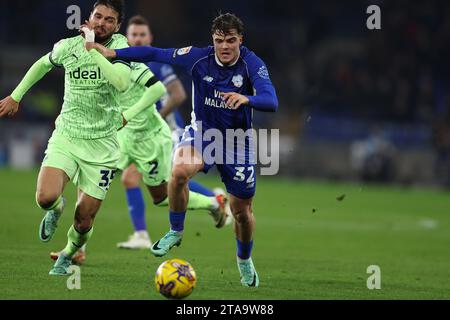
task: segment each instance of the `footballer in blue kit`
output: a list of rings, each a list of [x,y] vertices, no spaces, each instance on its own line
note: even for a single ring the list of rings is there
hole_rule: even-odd
[[[165,112],[165,108],[163,108],[167,103],[169,96],[170,95],[166,95],[156,103],[157,110],[161,113],[163,117],[169,125],[169,126],[174,133],[178,132],[178,137],[174,134],[174,141],[178,143],[183,131],[185,127],[185,122],[180,112],[176,109],[168,113]],[[154,74],[166,87],[171,84],[178,80],[179,81],[178,77],[171,65],[155,62],[148,62],[146,64]]]
[[[188,47],[177,49],[164,49],[152,47],[133,47],[114,51],[97,44],[97,50],[107,57],[140,62],[154,61],[182,67],[192,75],[192,100],[193,108],[191,124],[185,130],[182,140],[178,145],[174,155],[171,181],[169,183],[170,231],[152,246],[151,250],[155,256],[165,256],[173,246],[179,246],[182,240],[188,197],[188,181],[200,171],[207,172],[212,166],[216,166],[230,195],[231,210],[235,219],[234,227],[237,244],[237,261],[242,285],[254,287],[259,285],[259,278],[251,257],[253,245],[253,234],[255,220],[252,209],[252,202],[256,188],[254,151],[252,147],[252,135],[248,136],[241,146],[234,144],[232,150],[226,149],[227,141],[222,141],[222,150],[223,162],[217,162],[217,153],[208,159],[204,152],[212,142],[202,136],[210,129],[219,130],[225,138],[229,130],[251,131],[253,111],[275,112],[278,108],[278,100],[265,63],[254,53],[242,45],[244,27],[242,21],[234,14],[227,13],[220,15],[214,19],[211,30],[214,46],[204,48]],[[186,155],[192,161],[186,162]]]
[[[140,186],[142,175],[137,169],[135,164],[131,163],[122,173],[122,182],[126,190],[126,197],[131,220],[135,232],[129,236],[128,240],[117,244],[118,248],[131,249],[137,249],[150,248],[152,244],[147,230],[146,215],[146,208],[143,195]],[[174,142],[178,144],[185,126],[183,119],[177,109],[187,98],[183,85],[170,65],[156,62],[149,62],[145,64],[153,73],[156,78],[161,81],[168,91],[156,104],[157,109],[168,124],[173,133],[172,136]],[[130,18],[127,28],[127,39],[130,46],[136,46],[151,45],[153,41],[153,35],[149,23],[144,17],[138,15]],[[194,192],[205,197],[200,197],[196,200],[203,199],[201,204],[198,200],[195,206],[191,206],[193,209],[198,207],[204,202],[206,205],[206,197],[210,198],[213,203],[218,202],[219,207],[222,203],[225,207],[229,206],[223,202],[227,201],[225,193],[222,189],[218,188],[210,190],[192,179],[189,184],[189,189]],[[159,186],[147,186],[154,202],[164,205],[164,201],[167,197],[167,186],[165,182]]]

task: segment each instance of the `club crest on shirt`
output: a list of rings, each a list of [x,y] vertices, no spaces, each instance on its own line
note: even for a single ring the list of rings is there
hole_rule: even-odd
[[[177,50],[177,55],[180,56],[188,54],[191,51],[192,47],[193,46],[189,46],[189,47],[182,48]]]
[[[265,66],[261,66],[258,71],[258,74],[261,78],[265,79],[269,79],[269,73],[266,67]]]
[[[232,78],[232,81],[235,87],[239,88],[242,87],[243,83],[243,76],[241,75],[237,75]]]

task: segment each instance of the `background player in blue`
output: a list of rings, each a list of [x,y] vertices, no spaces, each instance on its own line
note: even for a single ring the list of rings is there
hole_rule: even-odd
[[[151,241],[147,230],[145,201],[140,186],[142,179],[142,175],[138,171],[135,165],[131,164],[128,168],[123,171],[121,180],[126,190],[126,196],[131,220],[134,228],[134,232],[127,241],[118,243],[118,248],[133,249],[151,248]],[[184,131],[185,124],[183,118],[176,109],[188,98],[181,82],[170,65],[156,62],[149,62],[147,65],[158,79],[166,86],[167,94],[156,104],[159,112],[166,121],[173,132],[173,138],[176,143],[179,142]],[[151,45],[153,41],[153,36],[148,22],[143,16],[135,16],[129,19],[127,30],[127,38],[130,46],[136,46]],[[199,193],[209,197],[214,197],[219,194],[224,194],[224,191],[218,188],[212,191],[194,181],[190,181],[189,186],[190,190]]]
[[[200,171],[208,171],[214,164],[203,158],[203,151],[210,141],[195,141],[201,124],[202,132],[214,127],[224,133],[228,129],[241,129],[246,130],[252,127],[252,110],[275,112],[278,107],[277,97],[264,62],[251,51],[242,45],[243,39],[243,22],[233,14],[228,13],[219,16],[213,21],[212,32],[214,47],[200,48],[190,47],[179,49],[162,49],[151,47],[138,47],[112,51],[97,44],[97,49],[108,57],[134,61],[156,61],[181,66],[190,72],[193,82],[193,104],[192,123],[186,130],[185,134],[175,153],[171,180],[169,184],[170,214],[171,230],[152,247],[153,255],[164,256],[172,247],[181,243],[188,197],[188,181]],[[252,151],[248,142],[245,149],[245,162],[241,159],[240,155],[232,154],[233,158],[238,157],[234,164],[216,164],[227,190],[231,195],[231,209],[235,219],[235,231],[237,238],[237,260],[241,278],[241,283],[245,286],[259,286],[259,279],[251,257],[255,221],[252,209],[252,200],[255,193],[255,168],[252,162]],[[195,161],[188,163],[184,162],[187,154]]]

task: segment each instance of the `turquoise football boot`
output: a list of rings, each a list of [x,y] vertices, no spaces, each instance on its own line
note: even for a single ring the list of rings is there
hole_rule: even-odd
[[[163,238],[162,238],[154,244],[151,248],[152,253],[157,257],[161,257],[167,254],[173,246],[180,246],[182,239],[182,234],[178,232],[170,230]]]
[[[251,258],[247,260],[240,260],[239,257],[237,262],[240,274],[241,282],[242,286],[253,287],[258,287],[259,285],[259,277],[257,273]]]
[[[72,258],[66,256],[62,252],[59,256],[52,269],[50,270],[49,275],[56,275],[60,276],[67,275],[69,274],[68,269],[71,265]]]

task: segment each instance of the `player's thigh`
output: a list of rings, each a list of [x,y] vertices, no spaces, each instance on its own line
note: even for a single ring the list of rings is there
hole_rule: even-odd
[[[70,144],[64,137],[55,132],[54,132],[49,141],[37,180],[37,190],[36,195],[38,202],[52,201],[52,199],[61,195],[67,182],[76,176],[78,169],[78,165],[76,159],[70,152],[71,149]]]
[[[135,188],[139,187],[141,179],[142,179],[142,174],[137,170],[136,165],[133,163],[123,170],[121,180],[123,185],[127,188]]]
[[[217,166],[222,178],[222,181],[225,185],[227,192],[231,195],[239,199],[248,200],[254,197],[256,190],[256,179],[255,166],[250,164],[223,164]]]
[[[189,179],[196,175],[200,171],[204,170],[205,166],[201,153],[193,146],[189,145],[182,145],[177,148],[174,153],[173,159],[172,170],[172,178],[187,178]]]
[[[62,170],[57,168],[49,167],[41,167],[38,177],[37,184],[37,192],[38,196],[42,194],[54,194],[61,195],[66,185],[69,180],[69,178],[66,173]]]

